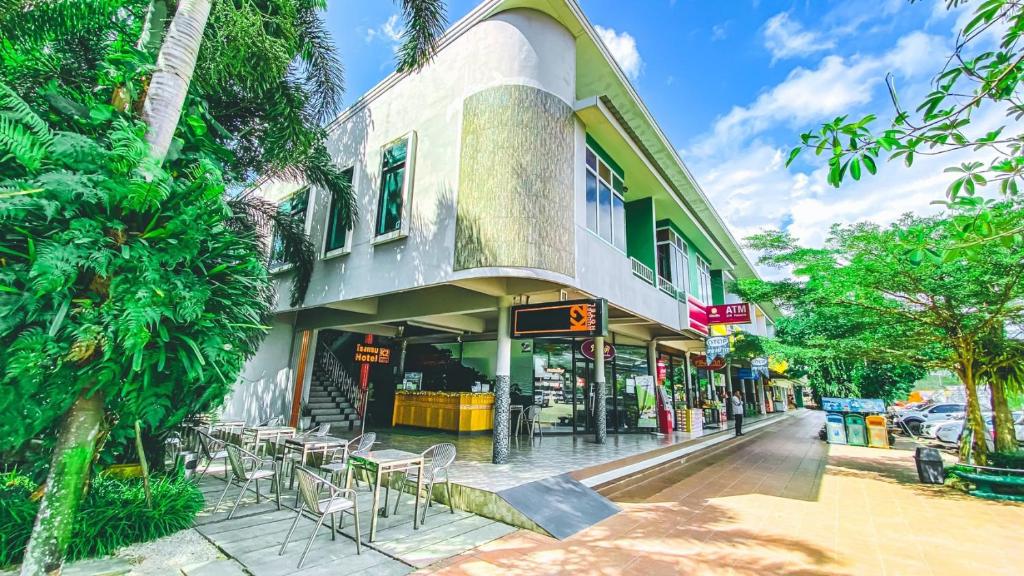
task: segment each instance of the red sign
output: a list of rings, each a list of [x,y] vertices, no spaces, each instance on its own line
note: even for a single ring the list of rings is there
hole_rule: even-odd
[[[714,370],[719,370],[725,366],[725,359],[721,357],[716,357],[709,365],[704,356],[696,356],[691,359],[693,366],[699,369]]]
[[[663,382],[667,377],[668,368],[663,360],[658,360],[657,365],[657,379],[659,383]]]
[[[708,335],[708,322],[707,307],[698,300],[688,295],[687,299],[689,328],[703,335]]]
[[[595,359],[595,343],[593,339],[590,339],[585,341],[581,344],[580,351],[582,355],[591,360]],[[613,345],[606,342],[604,345],[604,359],[609,360],[613,359],[615,355],[615,350]]]
[[[751,322],[751,316],[750,305],[747,303],[737,303],[733,304],[717,305],[707,307],[708,321],[709,324],[745,324]]]

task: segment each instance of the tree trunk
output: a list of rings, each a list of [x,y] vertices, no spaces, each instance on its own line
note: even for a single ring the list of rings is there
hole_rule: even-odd
[[[104,413],[104,401],[100,392],[88,397],[83,392],[65,415],[54,450],[46,487],[22,564],[21,576],[38,576],[50,574],[60,574],[66,548],[71,536],[76,512],[85,490]]]
[[[959,373],[967,394],[967,411],[965,429],[972,430],[972,442],[968,445],[960,444],[960,457],[961,461],[967,462],[969,454],[978,465],[987,465],[988,446],[986,440],[987,433],[980,407],[974,373],[973,357],[968,356],[965,360],[961,360],[961,368]]]
[[[1017,451],[1017,443],[1013,417],[1011,412],[1006,394],[1006,381],[997,377],[993,377],[988,379],[991,392],[991,402],[994,415],[995,441],[995,451],[1005,453]]]
[[[181,0],[171,22],[156,61],[156,69],[152,77],[143,106],[143,119],[149,127],[146,136],[152,157],[162,160],[166,155],[173,138],[192,77],[213,0]]]

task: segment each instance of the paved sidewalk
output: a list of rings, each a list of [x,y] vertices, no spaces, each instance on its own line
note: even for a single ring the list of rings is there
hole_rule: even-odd
[[[441,574],[613,574],[655,576],[662,574],[808,574],[883,574],[902,575],[1021,574],[1024,558],[1020,528],[1024,523],[1024,506],[976,499],[947,488],[916,484],[912,452],[843,446],[830,447],[816,438],[823,414],[815,412],[782,421],[736,442],[734,446],[677,469],[673,484],[655,494],[646,494],[635,503],[621,503],[625,511],[562,542],[521,530],[422,572]]]

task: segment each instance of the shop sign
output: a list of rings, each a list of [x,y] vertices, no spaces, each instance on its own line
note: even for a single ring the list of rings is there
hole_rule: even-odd
[[[734,304],[716,305],[707,307],[709,324],[745,324],[751,322],[751,316],[750,305],[747,303],[736,303]]]
[[[659,383],[665,381],[667,377],[668,368],[665,362],[661,360],[658,360],[657,365],[657,379]]]
[[[698,356],[692,359],[692,365],[698,369],[711,370],[719,370],[725,366],[725,359],[721,357],[717,357],[711,362],[709,364],[704,356]]]
[[[717,336],[713,337],[710,337],[705,340],[706,357],[708,362],[712,362],[715,358],[727,356],[730,350],[730,342],[728,337],[724,336]]]
[[[755,379],[755,375],[752,369],[744,368],[738,369],[738,379],[751,380]]]
[[[390,364],[390,351],[389,347],[368,345],[368,344],[357,343],[354,355],[354,361],[358,363],[371,364]]]
[[[752,371],[767,380],[769,377],[769,362],[767,358],[759,357],[751,360]]]
[[[511,338],[562,337],[586,337],[605,336],[607,332],[607,302],[603,299],[587,299],[585,300],[564,301],[540,304],[514,306],[511,310]]]
[[[591,360],[594,360],[596,356],[596,347],[594,339],[590,339],[583,342],[580,347],[580,351],[583,356]],[[606,342],[604,345],[604,358],[606,361],[614,358],[616,350],[612,344]]]

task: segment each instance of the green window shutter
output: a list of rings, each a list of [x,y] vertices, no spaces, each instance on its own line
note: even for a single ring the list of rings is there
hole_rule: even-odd
[[[376,235],[381,236],[401,229],[405,190],[404,189],[409,143],[408,137],[403,139],[387,147],[383,152],[381,186],[379,198]]]

